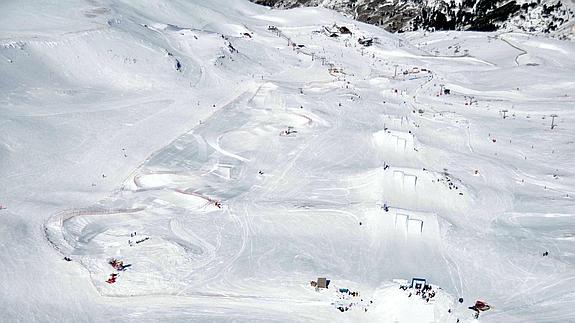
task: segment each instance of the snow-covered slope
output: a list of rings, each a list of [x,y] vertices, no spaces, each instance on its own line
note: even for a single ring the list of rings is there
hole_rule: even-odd
[[[400,37],[321,8],[304,8],[282,11],[269,10],[246,1],[78,1],[7,2],[0,5],[0,265],[4,275],[0,285],[0,310],[5,321],[280,321],[471,322],[475,313],[467,308],[480,298],[492,305],[478,319],[487,322],[561,322],[574,318],[572,291],[575,175],[573,170],[575,67],[574,44],[515,33],[409,33]],[[426,278],[430,288],[425,297],[404,286],[414,277]],[[314,289],[309,283],[321,276],[330,280],[329,289]]]
[[[312,0],[251,0],[256,3],[277,8],[293,8],[301,6],[320,6],[336,10],[354,19],[379,26],[391,32],[401,32],[419,30],[435,31],[447,30],[497,31],[495,30],[516,31],[549,36],[560,39],[575,39],[575,3],[571,0],[564,1],[556,0],[456,0]]]

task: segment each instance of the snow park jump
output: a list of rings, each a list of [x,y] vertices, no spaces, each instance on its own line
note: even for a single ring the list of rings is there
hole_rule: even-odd
[[[71,1],[24,1],[0,2],[0,267],[5,278],[0,282],[0,311],[5,322],[204,322],[236,321],[241,322],[571,322],[575,316],[575,294],[570,290],[574,275],[575,116],[574,105],[575,47],[571,41],[505,30],[493,32],[449,31],[391,33],[323,7],[270,9],[245,0]],[[325,6],[342,2],[320,1]]]

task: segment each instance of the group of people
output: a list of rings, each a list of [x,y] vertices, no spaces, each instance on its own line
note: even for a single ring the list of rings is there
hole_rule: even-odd
[[[338,300],[332,304],[341,312],[345,312],[350,310],[359,308],[365,312],[367,312],[369,304],[373,304],[373,301],[366,302],[363,298],[360,297],[360,293],[356,291],[351,291],[347,288],[336,288]]]
[[[145,238],[137,240],[135,240],[135,243],[138,244],[146,241],[150,239],[150,237],[145,237]],[[137,236],[137,232],[130,233],[130,235],[131,238],[135,238]],[[134,246],[134,244],[132,240],[130,239],[128,240],[129,246]]]
[[[360,296],[360,292],[356,291],[352,291],[347,288],[340,288],[336,286],[334,288],[336,295],[337,299],[330,304],[341,312],[346,312],[353,309],[360,309],[367,313],[368,306],[374,302],[371,299],[369,302],[365,301]],[[320,280],[318,277],[318,281],[310,281],[310,285],[318,291],[322,288],[328,289],[331,281],[326,279]]]
[[[441,178],[437,179],[437,182],[444,182],[446,183],[449,190],[457,190],[460,188],[452,181],[447,172],[444,172],[443,175],[444,175],[443,178]],[[463,196],[463,192],[459,192],[458,194]],[[432,180],[432,182],[435,182],[435,180]]]
[[[431,285],[425,285],[420,289],[415,289],[415,296],[419,296],[428,303],[431,300],[436,296],[436,292],[433,289]],[[402,285],[398,288],[405,291],[410,290],[408,297],[412,297],[413,296],[413,292],[412,290],[413,288],[407,285]]]
[[[384,203],[382,207],[381,207],[385,212],[389,212],[389,205],[388,207],[387,203]]]
[[[423,299],[427,302],[428,302],[435,297],[436,293],[432,288],[431,285],[425,285],[423,288],[423,289],[417,291],[416,294],[417,295],[421,295],[422,299]]]

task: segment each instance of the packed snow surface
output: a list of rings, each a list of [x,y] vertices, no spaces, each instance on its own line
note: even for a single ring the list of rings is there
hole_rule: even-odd
[[[575,169],[575,44],[514,33],[441,32],[393,35],[375,27],[358,23],[326,9],[312,8],[276,11],[238,0],[184,1],[64,1],[13,1],[0,4],[0,270],[0,309],[3,321],[242,321],[473,322],[475,312],[467,308],[480,299],[492,306],[476,320],[483,322],[566,322],[575,320]],[[425,297],[407,286],[414,277],[427,279],[429,289]],[[322,276],[330,280],[329,288],[313,288],[310,282]],[[371,47],[358,44],[358,38],[373,40]]]

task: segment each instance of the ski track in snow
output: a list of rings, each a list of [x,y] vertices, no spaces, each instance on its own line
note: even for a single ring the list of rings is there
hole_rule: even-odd
[[[7,321],[95,321],[196,321],[268,321],[475,322],[468,307],[481,298],[493,307],[479,316],[480,322],[563,322],[575,317],[570,286],[574,276],[575,196],[573,105],[574,44],[513,33],[499,35],[464,32],[390,34],[378,28],[353,21],[326,9],[268,10],[245,1],[72,2],[66,9],[50,4],[6,6],[0,46],[0,78],[0,179],[0,224],[0,263],[8,283],[0,284],[0,310]],[[400,280],[425,277],[439,294],[428,302],[399,289]],[[331,280],[330,289],[317,291],[308,283],[322,276]],[[354,35],[329,36],[334,24],[349,27]],[[132,266],[118,272],[108,263],[112,257]],[[361,292],[359,298],[336,292],[339,287]],[[359,45],[358,37],[375,37],[372,47]],[[550,129],[550,114],[559,114],[555,129]],[[105,283],[113,271],[119,274],[114,284]],[[21,9],[30,19],[15,19]],[[352,306],[342,313],[336,306]]]

